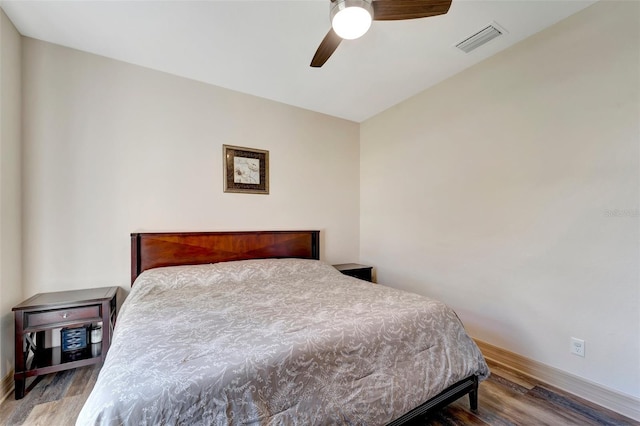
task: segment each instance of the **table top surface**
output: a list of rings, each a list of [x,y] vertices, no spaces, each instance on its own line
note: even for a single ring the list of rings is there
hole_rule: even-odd
[[[75,290],[41,293],[37,294],[27,299],[12,309],[14,311],[23,310],[46,309],[53,309],[68,306],[87,304],[95,302],[99,303],[113,298],[117,291],[118,287],[103,287],[98,288]]]

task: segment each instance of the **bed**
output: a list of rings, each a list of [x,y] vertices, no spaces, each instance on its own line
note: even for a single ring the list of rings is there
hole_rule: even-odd
[[[490,372],[476,344],[469,338],[456,314],[441,302],[343,275],[320,260],[320,231],[273,231],[269,232],[139,233],[131,235],[132,290],[120,311],[111,346],[96,383],[77,420],[77,425],[145,425],[168,424],[211,425],[261,424],[274,425],[354,424],[363,425],[400,425],[468,394],[471,409],[477,409],[478,385]]]

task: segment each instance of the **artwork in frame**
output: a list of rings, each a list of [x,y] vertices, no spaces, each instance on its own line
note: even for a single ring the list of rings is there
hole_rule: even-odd
[[[263,194],[269,194],[269,151],[250,148],[227,145],[223,145],[224,173],[223,179],[224,183],[224,192]]]

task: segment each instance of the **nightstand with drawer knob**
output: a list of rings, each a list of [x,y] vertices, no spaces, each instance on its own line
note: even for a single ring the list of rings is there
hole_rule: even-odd
[[[36,294],[13,308],[15,320],[15,399],[21,399],[24,395],[26,378],[103,362],[110,345],[112,332],[116,321],[116,296],[118,287],[106,287],[89,289]],[[45,333],[56,329],[63,329],[62,334],[69,331],[69,340],[62,343],[70,343],[76,346],[46,348],[45,343]],[[93,343],[87,337],[92,324],[107,324],[102,329],[102,341]],[[80,350],[73,350],[77,345]],[[84,328],[85,335],[81,335]]]

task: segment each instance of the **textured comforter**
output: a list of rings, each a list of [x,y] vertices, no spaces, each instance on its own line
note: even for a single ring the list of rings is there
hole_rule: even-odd
[[[280,259],[232,262],[207,265],[160,268],[144,272],[138,279],[121,309],[112,344],[96,384],[77,421],[77,425],[222,425],[233,424],[298,425],[343,424],[374,425],[387,423],[416,407],[454,383],[473,374],[486,378],[488,370],[481,353],[465,332],[455,313],[441,302],[416,295],[344,276],[329,265],[311,260]]]

